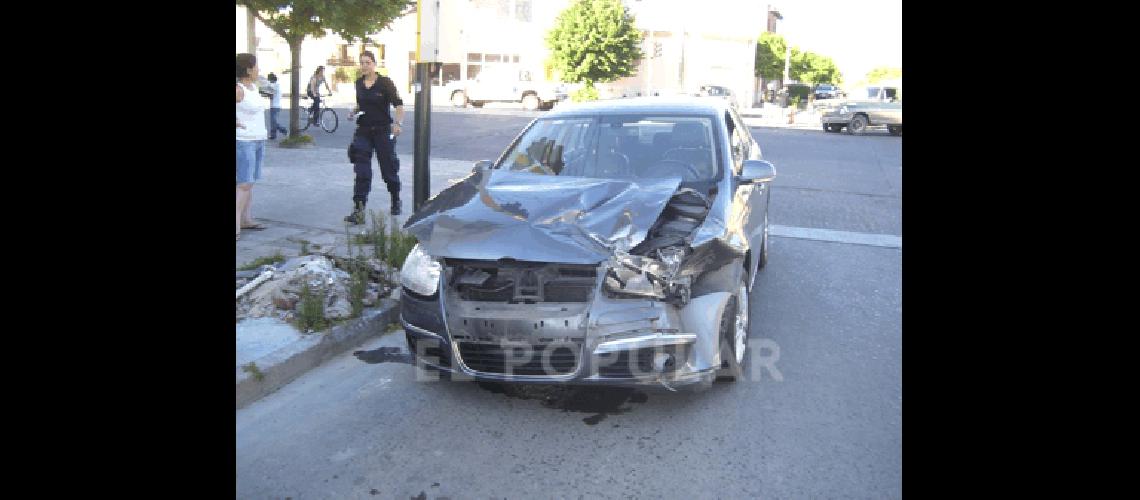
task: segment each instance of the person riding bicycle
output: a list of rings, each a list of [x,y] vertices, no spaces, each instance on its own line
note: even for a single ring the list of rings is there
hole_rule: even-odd
[[[324,76],[324,66],[318,66],[311,77],[306,90],[308,96],[314,100],[310,111],[311,123],[319,123],[320,95],[320,86],[323,84],[330,94],[332,93]]]

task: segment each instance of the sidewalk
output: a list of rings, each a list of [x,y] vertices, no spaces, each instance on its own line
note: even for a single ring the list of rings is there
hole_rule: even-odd
[[[252,214],[267,227],[258,231],[243,231],[236,249],[236,268],[259,257],[279,253],[288,259],[301,255],[302,242],[306,242],[310,252],[347,255],[348,234],[364,234],[368,225],[346,227],[342,218],[351,211],[354,174],[344,149],[321,147],[288,149],[270,141],[266,146],[261,182],[254,184]],[[240,408],[284,386],[308,370],[380,334],[399,317],[398,302],[386,297],[376,307],[366,308],[362,316],[322,333],[302,334],[292,325],[271,316],[243,321],[236,325],[236,405]],[[413,155],[399,155],[403,215],[392,217],[389,213],[389,195],[377,169],[374,175],[368,208],[386,219],[388,226],[402,225],[413,211]],[[430,193],[434,195],[450,185],[449,180],[463,178],[470,173],[474,161],[431,158]]]

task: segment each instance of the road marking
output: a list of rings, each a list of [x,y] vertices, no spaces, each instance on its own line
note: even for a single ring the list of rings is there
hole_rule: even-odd
[[[891,248],[902,248],[902,237],[895,235],[853,232],[823,229],[784,226],[772,224],[769,229],[769,234],[772,236],[801,239],[873,246]]]

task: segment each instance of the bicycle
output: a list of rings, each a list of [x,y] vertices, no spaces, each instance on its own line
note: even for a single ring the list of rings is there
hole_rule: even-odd
[[[333,133],[338,128],[339,118],[335,111],[327,105],[327,99],[322,101],[318,110],[318,114],[320,118],[320,127],[328,133]],[[305,120],[301,127],[301,131],[306,131],[314,121],[314,117],[309,106],[305,106]],[[299,97],[306,101],[310,99],[306,94]],[[322,94],[321,97],[331,97],[332,94]]]

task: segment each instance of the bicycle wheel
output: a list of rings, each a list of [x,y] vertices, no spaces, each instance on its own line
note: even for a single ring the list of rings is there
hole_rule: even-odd
[[[301,122],[299,125],[301,131],[307,131],[312,123],[312,116],[311,112],[306,108],[299,120]]]
[[[321,111],[320,120],[321,128],[328,133],[332,133],[337,129],[339,121],[338,117],[334,110],[330,108],[326,108]]]

